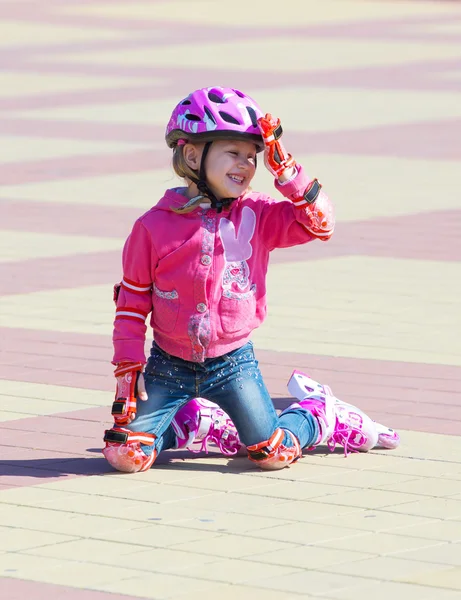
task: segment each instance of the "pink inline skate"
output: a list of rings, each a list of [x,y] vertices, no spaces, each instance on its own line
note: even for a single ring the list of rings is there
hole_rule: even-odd
[[[323,421],[328,424],[324,427],[323,437],[317,444],[326,442],[332,451],[337,443],[345,447],[345,453],[349,450],[366,452],[376,447],[390,449],[396,448],[400,443],[400,439],[398,433],[391,429],[373,421],[368,415],[355,406],[340,400],[334,396],[329,386],[320,384],[302,372],[295,370],[288,383],[288,391],[299,400],[299,405],[313,412],[320,412],[323,416]]]
[[[195,453],[202,452],[208,452],[208,443],[214,444],[223,455],[229,456],[236,455],[242,447],[236,428],[228,415],[217,405],[203,398],[195,398],[190,401],[177,412],[172,422],[172,426],[177,437],[177,448],[186,448]]]

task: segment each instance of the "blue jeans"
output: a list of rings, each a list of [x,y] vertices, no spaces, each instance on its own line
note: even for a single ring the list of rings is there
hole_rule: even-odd
[[[291,431],[299,441],[302,448],[310,446],[317,440],[319,433],[318,423],[309,411],[300,408],[287,410],[279,417],[276,412],[272,400],[264,383],[256,360],[251,342],[223,356],[206,359],[202,364],[186,361],[164,352],[154,341],[144,374],[148,401],[137,400],[137,418],[127,427],[133,431],[152,433],[156,435],[155,446],[157,452],[175,447],[176,438],[171,422],[178,410],[194,397],[202,397],[219,405],[230,417],[235,425],[242,443],[248,446],[267,441],[278,427]],[[289,447],[293,445],[290,435],[285,434],[284,444]],[[153,451],[152,447],[142,446],[143,451],[148,455]]]

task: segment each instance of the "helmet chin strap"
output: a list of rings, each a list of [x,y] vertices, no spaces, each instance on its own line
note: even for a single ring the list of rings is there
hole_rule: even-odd
[[[217,198],[209,188],[206,180],[205,161],[208,153],[211,146],[212,142],[206,142],[201,159],[199,174],[199,178],[194,180],[200,193],[211,201],[211,207],[217,210],[218,214],[222,212],[223,208],[229,207],[231,203],[238,198],[225,198],[218,200]]]

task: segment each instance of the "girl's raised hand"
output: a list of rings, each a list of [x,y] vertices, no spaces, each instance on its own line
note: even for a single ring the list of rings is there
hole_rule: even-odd
[[[291,155],[285,149],[280,140],[283,131],[280,120],[267,113],[265,116],[258,119],[258,124],[265,146],[265,152],[264,161],[267,168],[271,173],[281,181],[288,179],[293,173],[296,162]]]

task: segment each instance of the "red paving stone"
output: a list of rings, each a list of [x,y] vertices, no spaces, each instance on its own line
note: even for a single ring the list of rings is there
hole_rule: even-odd
[[[266,382],[278,408],[285,408],[287,401],[286,383],[294,368],[306,371],[315,378],[330,385],[339,397],[357,404],[378,420],[383,420],[396,428],[408,428],[418,431],[430,431],[436,433],[458,434],[461,424],[461,367],[337,357],[259,350],[257,354]],[[113,383],[110,363],[111,345],[109,337],[90,335],[19,330],[3,328],[2,337],[6,347],[10,344],[15,352],[21,347],[28,349],[23,362],[28,364],[27,353],[33,357],[43,352],[48,353],[42,365],[20,366],[0,363],[0,378],[89,389],[106,390],[110,406]],[[33,432],[51,426],[51,431],[61,431],[62,421],[59,427],[52,425],[53,417],[35,417],[40,420],[40,425],[34,425]],[[86,409],[80,418],[83,424],[95,410],[100,420],[104,420],[104,412],[99,413],[100,409]],[[19,421],[2,423],[2,428],[15,429]],[[91,353],[87,358],[81,357],[86,348],[92,348]],[[71,442],[66,442],[62,449],[75,449]],[[21,420],[21,426],[31,422],[30,418]],[[71,418],[74,413],[55,416]]]
[[[15,572],[12,568],[11,572],[12,578],[0,577],[0,597],[4,600],[50,600],[50,598],[57,598],[64,600],[139,600],[139,596],[137,597],[110,593],[100,592],[88,589],[77,589],[65,586],[51,584],[31,581],[24,581],[20,579],[13,578]]]

